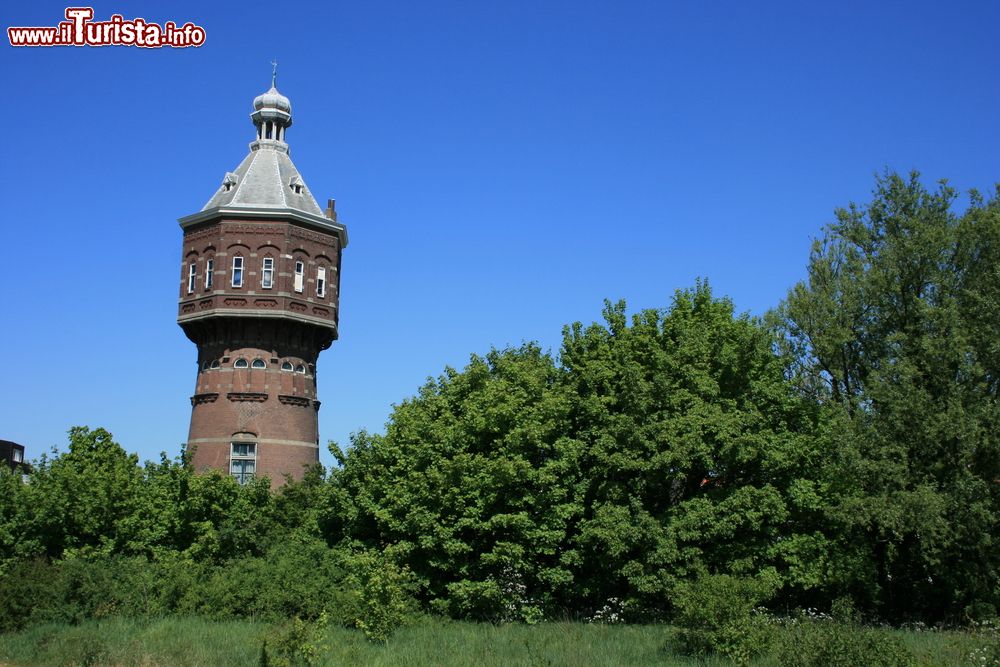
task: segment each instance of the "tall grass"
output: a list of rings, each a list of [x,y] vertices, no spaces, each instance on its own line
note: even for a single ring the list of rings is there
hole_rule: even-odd
[[[114,618],[88,621],[79,625],[49,624],[34,626],[19,633],[0,637],[0,659],[18,665],[174,665],[179,667],[207,665],[252,665],[258,657],[262,638],[269,626],[246,621],[212,622],[192,617],[172,617],[158,620]]]
[[[732,664],[721,658],[694,659],[675,654],[670,640],[674,630],[662,625],[606,625],[560,622],[531,625],[490,625],[425,618],[398,631],[385,646],[368,642],[359,631],[330,626],[325,633],[319,665],[373,665],[389,667],[417,667],[425,665],[541,666],[698,665],[708,666]],[[279,626],[245,621],[218,622],[192,617],[169,617],[150,621],[119,618],[89,621],[77,625],[55,624],[37,625],[19,633],[0,636],[0,663],[14,665],[177,666],[258,665],[264,639],[274,640]],[[964,632],[894,632],[901,637],[921,665],[967,665],[969,655],[982,641]],[[764,666],[777,664],[772,656],[763,656],[752,664]]]

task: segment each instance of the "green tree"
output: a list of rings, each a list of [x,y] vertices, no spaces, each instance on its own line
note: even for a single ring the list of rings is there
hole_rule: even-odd
[[[589,613],[622,603],[632,616],[664,611],[676,583],[705,572],[778,574],[789,590],[807,590],[823,585],[829,540],[816,524],[826,487],[816,482],[824,468],[812,436],[816,428],[815,406],[795,394],[762,324],[745,316],[735,318],[731,302],[713,297],[707,283],[678,293],[669,311],[643,311],[628,323],[623,302],[605,307],[606,323],[566,328],[559,365],[533,345],[476,356],[462,372],[450,370],[394,410],[384,436],[357,433],[334,475],[327,530],[386,550],[414,572],[432,606],[458,616],[531,620],[555,612]]]
[[[942,182],[933,192],[924,187],[915,172],[907,179],[892,173],[878,179],[871,204],[837,210],[837,220],[812,247],[807,280],[795,286],[774,316],[791,372],[800,388],[825,406],[833,426],[827,444],[837,462],[837,491],[827,515],[842,527],[842,565],[852,568],[853,594],[888,616],[958,614],[969,603],[996,602],[998,553],[991,535],[996,534],[998,462],[1000,458],[997,403],[997,324],[1000,320],[997,268],[1000,228],[997,199],[987,202],[973,192],[970,209],[960,216],[953,211],[957,193]]]
[[[329,515],[342,521],[330,527],[374,547],[381,547],[412,570],[432,607],[459,616],[494,619],[534,619],[551,603],[553,592],[566,589],[571,582],[572,553],[564,551],[567,524],[580,513],[568,481],[576,475],[577,444],[567,439],[569,402],[558,381],[559,373],[551,357],[532,344],[490,353],[484,357],[474,356],[463,372],[447,369],[439,379],[428,381],[417,396],[395,407],[385,436],[362,432],[352,436],[352,448],[337,455],[342,467],[331,474],[340,494],[332,497],[335,506]]]
[[[772,339],[757,320],[735,315],[731,301],[714,298],[706,281],[692,289],[677,292],[670,310],[645,310],[627,320],[624,303],[605,306],[605,325],[574,325],[565,331],[561,358],[573,399],[573,437],[583,443],[583,516],[571,539],[581,564],[577,582],[587,607],[598,608],[609,598],[622,598],[634,612],[662,608],[678,583],[705,572],[747,575],[776,570],[789,589],[807,590],[823,583],[828,539],[817,525],[817,505],[822,502],[822,462],[814,442],[816,415],[811,404],[795,395],[772,348]]]
[[[14,550],[20,557],[43,556],[55,558],[72,555],[110,554],[122,549],[122,536],[118,529],[120,522],[127,517],[141,486],[141,472],[136,455],[126,453],[107,430],[75,427],[69,431],[69,451],[50,459],[43,456],[30,476],[30,482],[20,493],[17,520],[20,544]]]

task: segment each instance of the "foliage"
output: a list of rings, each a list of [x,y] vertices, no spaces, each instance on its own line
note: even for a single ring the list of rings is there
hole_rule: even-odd
[[[217,620],[244,618],[274,622],[295,617],[310,622],[325,615],[331,621],[346,626],[359,625],[359,618],[385,635],[400,622],[399,613],[410,612],[414,606],[404,574],[380,564],[379,558],[328,548],[322,541],[314,540],[276,545],[261,556],[245,556],[217,565],[195,563],[187,560],[151,561],[139,556],[115,556],[65,560],[49,563],[39,560],[19,562],[8,570],[0,594],[0,631],[8,631],[43,622],[74,622],[119,616],[148,619],[169,614],[194,615]],[[364,564],[375,573],[368,575],[361,574]]]
[[[925,189],[914,172],[908,180],[892,173],[878,179],[872,203],[841,210],[811,252],[808,280],[794,287],[773,317],[791,373],[803,393],[825,407],[830,416],[829,447],[836,449],[835,490],[823,509],[840,536],[832,566],[844,590],[886,618],[957,618],[970,603],[995,603],[1000,576],[1000,545],[989,536],[997,533],[1000,505],[1000,418],[996,324],[1000,319],[1000,284],[996,269],[1000,253],[1000,200],[971,195],[971,207],[961,216],[951,211],[957,193],[942,183],[934,192]]]
[[[311,666],[317,664],[319,659],[327,649],[325,642],[328,619],[324,611],[315,621],[308,622],[296,617],[277,629],[270,638],[271,652],[267,651],[269,643],[266,639],[262,645],[260,662],[262,667],[288,667]]]
[[[431,608],[467,618],[532,621],[570,609],[599,610],[615,597],[633,618],[662,612],[674,584],[706,568],[746,574],[774,567],[790,586],[813,587],[822,575],[808,564],[821,560],[828,541],[812,520],[822,488],[816,484],[821,458],[810,438],[816,427],[815,410],[793,394],[761,323],[734,315],[730,301],[714,298],[706,282],[678,293],[669,311],[643,311],[628,325],[624,303],[605,306],[605,325],[567,327],[559,364],[532,344],[474,357],[463,371],[450,370],[394,410],[385,436],[358,433],[331,478],[341,492],[330,513],[344,518],[338,529],[370,546],[383,545],[412,569]]]
[[[0,631],[36,623],[195,614],[217,619],[315,622],[325,611],[332,624],[360,628],[372,641],[383,642],[420,608],[457,618],[530,623],[565,617],[611,622],[685,618],[684,642],[744,658],[764,642],[763,616],[746,615],[746,601],[755,596],[775,608],[826,607],[836,598],[848,598],[871,619],[965,622],[989,619],[1000,603],[1000,380],[1000,198],[970,194],[968,209],[955,213],[956,193],[945,184],[928,191],[916,176],[878,178],[871,203],[842,209],[810,253],[807,277],[765,321],[739,314],[704,281],[676,292],[669,307],[629,314],[624,302],[605,302],[602,322],[566,326],[557,356],[532,343],[473,356],[463,369],[448,368],[394,408],[384,434],[356,432],[345,451],[330,444],[339,464],[274,489],[263,477],[244,486],[221,473],[194,474],[185,456],[141,464],[103,429],[73,428],[66,449],[36,460],[26,482],[0,469]],[[816,645],[838,645],[834,629],[816,627]],[[698,616],[698,609],[717,609],[717,621]]]
[[[332,514],[343,518],[341,530],[372,547],[384,546],[391,555],[411,569],[434,608],[460,616],[493,620],[531,615],[571,582],[571,556],[564,549],[567,523],[581,511],[565,481],[573,477],[578,444],[566,438],[568,405],[553,359],[531,344],[518,349],[491,352],[485,358],[474,356],[463,373],[448,369],[442,377],[425,385],[418,396],[396,407],[384,436],[360,433],[352,438],[353,446],[340,456],[341,468],[332,472],[333,483],[343,491]]]
[[[910,667],[917,664],[914,656],[904,645],[900,638],[883,629],[864,627],[858,623],[856,614],[833,611],[833,615],[818,614],[809,610],[784,621],[776,652],[778,664],[784,667],[852,667],[863,664],[873,667]]]
[[[736,664],[745,665],[756,655],[766,652],[774,638],[774,629],[770,618],[762,609],[762,604],[773,595],[776,585],[776,576],[753,579],[742,579],[727,575],[707,575],[678,586],[674,600],[677,611],[675,621],[678,626],[677,641],[683,652],[693,655],[721,654],[733,660]]]
[[[815,445],[816,416],[811,406],[794,395],[771,348],[771,339],[758,322],[746,316],[735,316],[731,301],[715,298],[706,282],[699,282],[693,290],[678,291],[669,311],[645,310],[633,317],[630,327],[623,303],[605,305],[605,325],[575,325],[565,330],[561,357],[573,395],[575,437],[585,445],[579,462],[583,511],[572,541],[581,564],[576,582],[592,609],[610,597],[623,597],[634,618],[661,606],[676,584],[706,571],[746,575],[772,568],[791,586],[810,588],[820,581],[827,539],[814,517],[823,489],[822,458]]]
[[[387,555],[361,551],[350,559],[350,574],[348,578],[352,590],[356,591],[358,602],[352,624],[363,632],[366,638],[377,643],[385,643],[396,629],[403,625],[415,611],[414,601],[412,595],[415,585],[412,575],[406,567],[398,567]]]

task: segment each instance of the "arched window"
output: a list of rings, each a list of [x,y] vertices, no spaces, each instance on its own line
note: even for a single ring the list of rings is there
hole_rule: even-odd
[[[282,371],[292,372],[293,370],[293,366],[290,362],[286,361],[282,363],[281,368]]]
[[[257,369],[262,369],[266,368],[266,363],[262,359],[258,358],[253,360],[252,364],[252,368]]]
[[[240,369],[243,368],[247,368],[248,364],[247,360],[243,358],[238,358],[234,364],[234,368]]]
[[[305,374],[306,371],[304,365],[300,364],[295,367],[295,372],[298,373]]]
[[[220,364],[218,360],[217,359],[213,359],[210,364],[210,369],[216,369],[220,368]]]

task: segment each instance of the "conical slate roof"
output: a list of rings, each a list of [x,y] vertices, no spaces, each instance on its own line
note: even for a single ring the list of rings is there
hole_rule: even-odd
[[[233,172],[227,173],[220,188],[201,210],[219,207],[260,209],[289,208],[319,216],[323,213],[288,154],[288,145],[280,141],[261,139],[251,144],[251,151]]]

